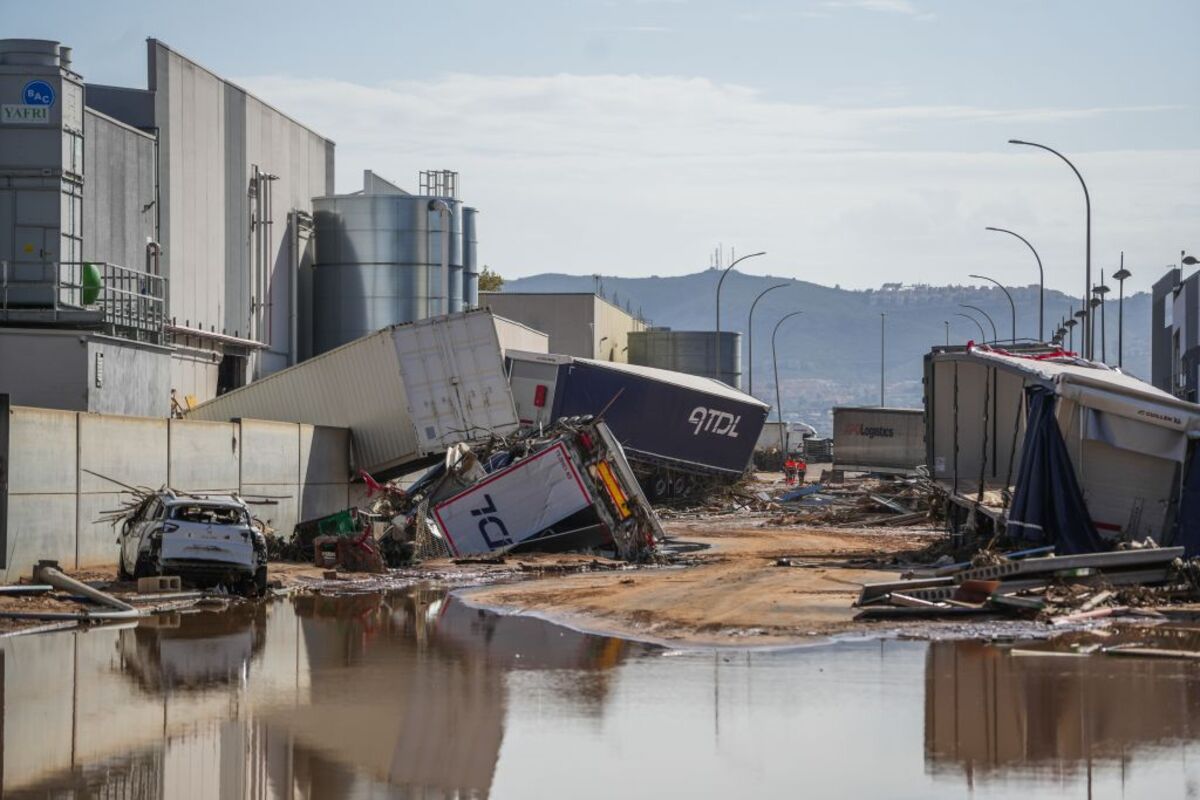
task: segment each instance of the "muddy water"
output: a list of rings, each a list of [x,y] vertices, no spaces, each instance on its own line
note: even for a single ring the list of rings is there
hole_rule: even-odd
[[[141,625],[0,640],[3,796],[144,798],[623,797],[1029,797],[1183,797],[1200,791],[1200,666],[1180,661],[1025,654],[979,643],[878,641],[840,644],[784,653],[681,653],[577,633],[534,620],[481,613],[432,589],[336,598],[303,597],[255,608],[162,617]],[[1183,630],[1174,644],[1200,650],[1199,633]]]

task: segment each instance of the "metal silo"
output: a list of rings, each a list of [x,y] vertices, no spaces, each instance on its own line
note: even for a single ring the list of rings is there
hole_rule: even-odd
[[[410,194],[370,174],[362,193],[314,198],[314,220],[316,235],[311,322],[315,355],[388,326],[463,309],[464,271],[464,205],[451,195]],[[453,182],[430,187],[440,191],[453,191]],[[449,268],[443,282],[443,267]]]
[[[741,388],[741,333],[722,331],[720,335],[720,363],[718,364],[717,332],[713,331],[674,331],[667,328],[652,328],[644,331],[635,331],[628,334],[628,351],[629,363],[666,369],[704,377],[714,378],[736,388]]]

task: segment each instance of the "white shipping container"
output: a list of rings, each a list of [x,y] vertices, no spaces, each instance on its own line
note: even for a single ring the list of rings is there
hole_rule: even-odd
[[[209,401],[186,413],[188,418],[220,421],[246,417],[349,428],[355,465],[370,472],[384,471],[442,451],[452,444],[515,431],[518,424],[492,313],[477,309],[386,328]]]

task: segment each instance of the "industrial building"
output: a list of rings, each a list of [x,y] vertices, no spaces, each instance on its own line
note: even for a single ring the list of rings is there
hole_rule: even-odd
[[[1151,382],[1156,388],[1195,403],[1200,394],[1200,271],[1184,279],[1181,268],[1173,267],[1152,286],[1151,335]]]
[[[554,293],[480,292],[478,301],[500,316],[519,322],[546,333],[549,337],[549,352],[604,361],[630,362],[630,335],[646,329],[644,321],[595,293]]]
[[[457,199],[457,174],[445,171],[423,173],[416,196],[368,172],[363,192],[334,194],[334,142],[153,38],[147,41],[147,86],[143,89],[87,83],[71,62],[71,49],[52,40],[0,39],[0,364],[0,390],[20,405],[145,416],[168,416],[385,326],[476,306],[475,211]]]
[[[637,365],[655,367],[718,380],[737,389],[741,389],[741,333],[726,331],[676,331],[666,327],[652,327],[629,335],[629,362]]]

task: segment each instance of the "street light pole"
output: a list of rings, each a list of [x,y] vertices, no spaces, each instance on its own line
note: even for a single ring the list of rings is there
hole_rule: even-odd
[[[753,257],[765,255],[765,251],[761,251],[743,256],[733,260],[730,264],[722,273],[719,280],[716,292],[716,340],[715,345],[716,363],[714,371],[714,377],[720,381],[721,330],[720,325],[720,305],[721,289],[725,278],[729,272],[740,262]]]
[[[881,325],[881,346],[880,369],[880,407],[885,408],[885,327],[886,313],[880,311]]]
[[[1097,297],[1100,310],[1101,336],[1101,361],[1107,365],[1106,349],[1105,295],[1111,290],[1104,284],[1104,270],[1100,271],[1100,283],[1092,290]]]
[[[1123,250],[1121,256],[1120,269],[1113,275],[1119,281],[1118,339],[1118,367],[1123,369],[1123,285],[1125,280],[1131,276],[1131,272],[1124,267]]]
[[[979,329],[981,336],[981,340],[986,340],[986,333],[981,323],[974,317],[964,313],[958,312],[953,312],[958,316],[968,319],[974,323]]]
[[[1081,174],[1074,164],[1061,153],[1045,145],[1021,140],[1010,139],[1008,143],[1039,148],[1057,156],[1067,164],[1077,176],[1084,192],[1086,213],[1086,245],[1085,290],[1083,294],[1085,305],[1091,288],[1091,217],[1090,196],[1085,182]],[[1085,351],[1085,357],[1091,358],[1093,348],[1093,331],[1088,330],[1091,326],[1091,317],[1084,311],[1088,324],[1083,330],[1082,347]]]
[[[992,329],[993,335],[992,341],[998,341],[998,336],[996,327],[994,321],[987,312],[980,308],[969,304],[960,304],[960,307],[971,309],[981,314],[989,323]],[[986,334],[984,337],[986,343]]]
[[[1042,263],[1039,255],[1031,243],[1022,236],[1011,230],[988,226],[985,230],[1007,233],[1021,240],[1031,251],[1034,255],[1039,269],[1039,319],[1038,338],[1039,342],[1044,341],[1044,272]]]
[[[999,281],[984,275],[973,274],[968,277],[986,280],[992,282],[1004,292],[1010,304],[1011,312],[1011,341],[1014,345],[1016,340],[1015,331],[1016,315],[1015,308],[1015,304],[1011,295],[1008,291]]]
[[[945,331],[945,343],[948,348],[950,340],[949,326],[950,324],[948,320],[944,321]]]
[[[756,305],[763,296],[772,290],[785,287],[789,285],[788,283],[781,283],[769,287],[758,294],[751,306],[748,317],[747,333],[748,335],[748,348],[749,394],[753,397],[753,368],[754,364],[753,353],[753,316]]]
[[[1077,320],[1073,318],[1074,314],[1073,306],[1071,306],[1069,310],[1069,316],[1063,324],[1069,330],[1069,339],[1068,350],[1074,352],[1073,329],[1078,324]]]
[[[771,337],[775,387],[777,400],[776,405],[781,456],[786,458],[786,447],[783,422],[782,418],[781,397],[776,351],[776,334],[779,328],[784,321],[803,312],[798,310],[784,315],[775,325]]]

